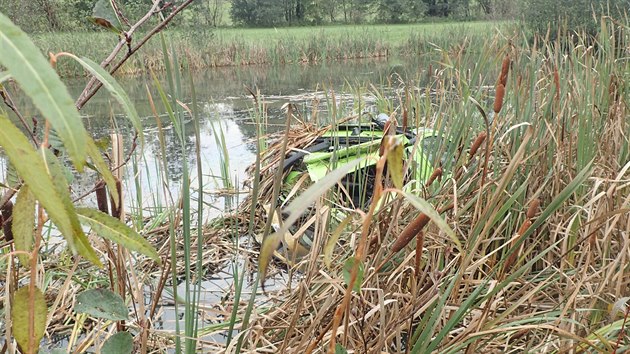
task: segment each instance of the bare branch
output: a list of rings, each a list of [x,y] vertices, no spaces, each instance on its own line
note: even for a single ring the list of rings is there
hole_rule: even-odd
[[[30,135],[33,141],[36,145],[40,145],[39,144],[38,140],[31,128],[27,123],[25,118],[14,103],[10,95],[5,89],[0,87],[0,96],[3,100],[5,104],[10,110],[14,112],[22,124],[24,128]]]
[[[187,0],[177,7],[165,18],[142,38],[139,43],[129,49],[125,56],[109,69],[109,73],[112,74],[116,71],[138,50],[153,36],[165,28],[174,17],[191,4],[195,0]],[[138,28],[149,20],[154,14],[158,13],[163,9],[159,7],[159,1],[154,1],[151,9],[135,24],[129,29],[121,39],[108,57],[101,63],[101,67],[107,68],[120,52],[122,48],[130,42],[132,35]],[[76,107],[80,110],[96,93],[100,89],[102,85],[96,78],[92,77],[75,103]]]

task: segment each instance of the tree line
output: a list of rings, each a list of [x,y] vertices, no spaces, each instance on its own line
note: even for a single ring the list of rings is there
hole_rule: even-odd
[[[330,24],[411,23],[429,20],[452,19],[456,20],[477,19],[514,19],[523,20],[535,30],[545,31],[549,23],[563,17],[570,28],[584,27],[591,30],[597,26],[595,19],[597,15],[610,13],[621,16],[630,8],[630,0],[196,0],[171,26],[198,30],[229,25],[253,27],[320,25]],[[12,21],[28,32],[96,30],[95,26],[87,21],[97,0],[0,0],[0,11],[10,17]],[[153,0],[112,0],[120,10],[120,14],[133,20],[144,14],[151,6]],[[165,14],[182,0],[160,0],[164,5]]]
[[[173,25],[183,27],[197,27],[201,26],[216,27],[228,24],[253,27],[371,23],[405,23],[418,22],[430,17],[441,18],[466,19],[513,16],[518,0],[330,0],[196,0]],[[90,15],[97,0],[0,0],[0,10],[28,32],[87,30],[94,28],[86,19]],[[123,15],[131,19],[141,16],[151,6],[152,0],[113,0]],[[165,4],[171,3],[175,5],[182,0],[161,0]]]
[[[232,0],[230,13],[233,23],[250,26],[270,26],[337,23],[403,23],[418,22],[427,17],[463,19],[468,18],[478,18],[492,16],[513,16],[517,0],[506,0],[502,1],[492,0]]]

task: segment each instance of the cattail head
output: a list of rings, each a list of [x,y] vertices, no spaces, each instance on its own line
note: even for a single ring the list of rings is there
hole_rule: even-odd
[[[0,208],[0,225],[3,229],[5,241],[9,241],[13,240],[12,224],[13,202],[9,200]]]
[[[532,222],[530,219],[526,219],[521,226],[517,232],[518,236],[522,236],[532,224]],[[514,243],[515,243],[519,240],[515,238]],[[519,238],[520,240],[520,237]]]
[[[414,238],[421,233],[425,226],[429,223],[430,219],[426,214],[420,213],[417,217],[408,224],[403,230],[392,246],[392,253],[395,253],[401,250]],[[445,206],[438,210],[438,214],[444,213],[454,208],[454,204],[452,203]]]
[[[499,83],[496,89],[496,94],[494,104],[494,110],[495,114],[498,114],[501,110],[503,105],[503,101],[505,93],[505,87],[503,84]]]
[[[106,214],[109,214],[108,202],[107,199],[107,191],[105,187],[105,183],[103,180],[99,180],[96,184],[94,190],[99,211],[100,211]]]
[[[517,233],[518,237],[515,237],[510,244],[510,247],[514,247],[518,241],[522,238],[522,236],[525,232],[532,224],[531,220],[526,219],[520,227]],[[508,257],[504,265],[504,274],[515,262],[518,254],[518,250],[514,250]]]
[[[503,85],[505,87],[507,84],[507,80],[511,61],[509,55],[509,54],[504,57],[502,64],[501,72],[499,77],[499,81],[498,83]]]
[[[555,87],[556,89],[556,99],[559,99],[560,95],[560,85],[559,74],[557,68],[554,68],[554,72],[553,74]]]
[[[395,253],[403,249],[411,240],[417,236],[428,223],[430,219],[426,214],[420,213],[417,217],[408,224],[403,230],[392,246],[391,252]]]
[[[526,216],[528,219],[532,219],[536,214],[539,208],[540,204],[540,200],[536,198],[537,199],[532,200],[527,211]]]
[[[503,274],[506,274],[515,262],[517,253],[516,252],[512,252],[508,257],[503,266]]]
[[[430,186],[437,178],[441,178],[443,171],[441,167],[437,167],[433,172],[432,174],[425,184],[426,187]]]
[[[473,159],[472,158],[476,153],[485,140],[487,136],[486,130],[479,133],[479,134],[475,140],[469,152],[469,158]]]

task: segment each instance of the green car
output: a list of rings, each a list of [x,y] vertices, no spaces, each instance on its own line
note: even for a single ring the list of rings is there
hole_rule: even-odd
[[[376,164],[379,158],[379,150],[384,134],[384,123],[389,116],[382,114],[369,124],[353,124],[339,125],[336,130],[331,130],[320,136],[306,149],[291,153],[285,157],[283,168],[285,175],[282,200],[296,194],[296,189],[305,189],[308,184],[317,182],[331,171],[363,156],[363,162],[347,173],[341,181],[342,186],[335,195],[331,212],[334,219],[340,221],[344,214],[341,207],[367,209],[371,200],[376,172]],[[437,155],[445,150],[443,138],[432,129],[421,128],[415,132],[398,130],[394,136],[405,146],[404,160],[407,170],[404,190],[411,192],[420,192],[436,167],[445,163],[445,154]],[[313,234],[310,228],[303,229],[301,224],[313,217],[313,210],[303,215],[296,228],[286,233],[283,237],[284,251],[278,250],[273,254],[283,262],[292,266],[294,262],[308,253],[311,247]],[[266,212],[272,219],[272,227],[279,232],[282,216],[277,213],[271,213],[267,205]],[[258,235],[257,241],[262,243],[262,235]],[[286,253],[289,249],[295,252]],[[440,161],[435,160],[440,156]]]
[[[308,173],[310,181],[314,183],[318,181],[330,171],[363,156],[364,161],[348,173],[342,181],[345,191],[347,202],[351,202],[352,206],[364,209],[368,204],[372,193],[375,171],[375,166],[379,158],[379,150],[384,133],[383,129],[384,125],[383,120],[375,120],[368,124],[341,125],[334,130],[329,131],[317,138],[313,144],[304,151],[296,152],[291,154],[285,158],[283,169],[287,175],[284,181],[285,189],[289,189],[304,172]],[[437,166],[441,165],[445,161],[435,161],[437,152],[444,150],[442,138],[432,129],[420,128],[417,132],[397,130],[395,137],[405,146],[405,160],[408,170],[406,182],[412,182],[406,186],[411,190],[416,190],[425,184]],[[387,116],[381,113],[382,119]]]

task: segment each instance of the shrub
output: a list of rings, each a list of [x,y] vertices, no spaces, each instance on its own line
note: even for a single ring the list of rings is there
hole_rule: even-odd
[[[601,16],[608,15],[618,18],[622,17],[626,9],[630,8],[630,0],[559,0],[555,1],[541,0],[525,0],[523,12],[525,22],[531,31],[542,34],[546,33],[549,28],[551,39],[557,38],[559,33],[583,32],[593,36],[599,27],[599,20]]]

